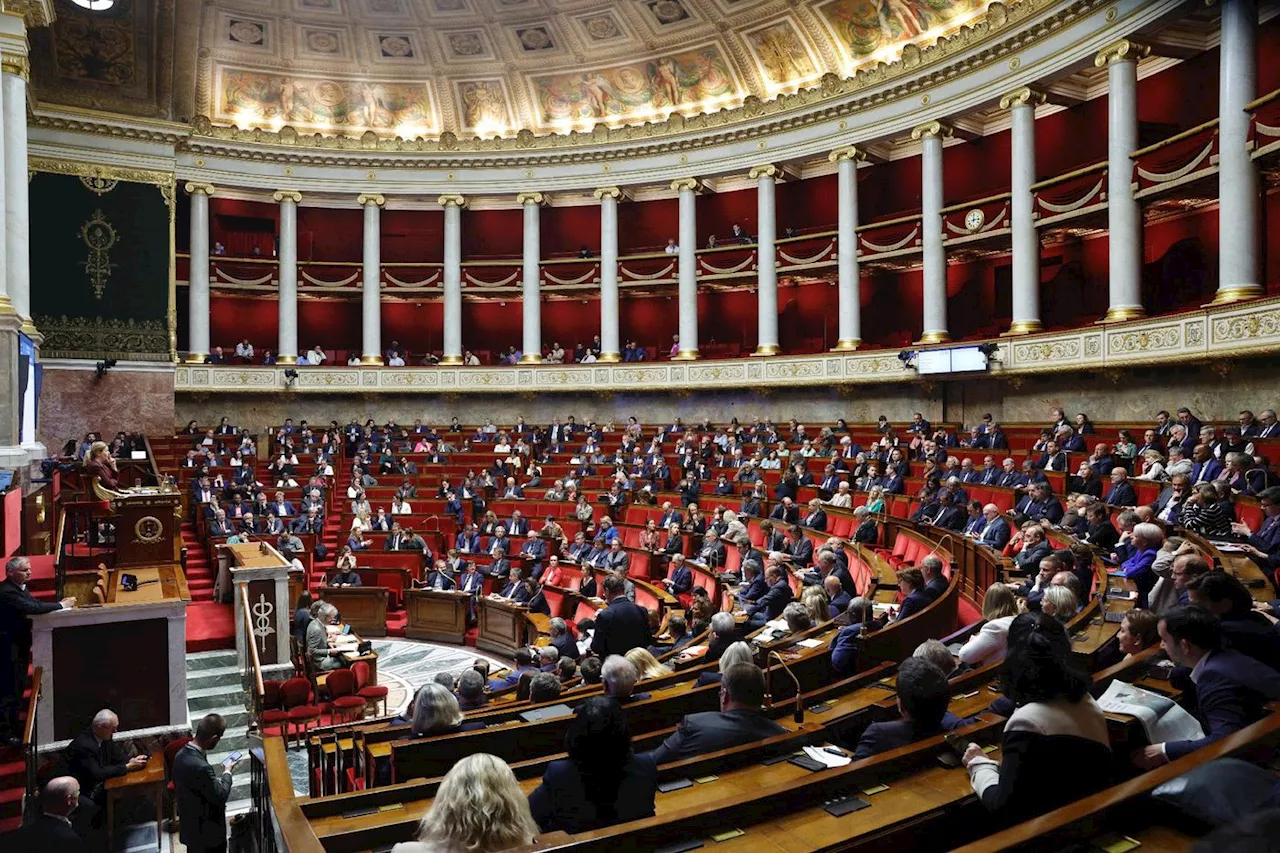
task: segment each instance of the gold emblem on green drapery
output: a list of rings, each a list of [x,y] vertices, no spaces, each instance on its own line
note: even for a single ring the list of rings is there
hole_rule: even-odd
[[[117,264],[111,263],[109,252],[117,240],[117,232],[107,220],[102,210],[96,209],[80,230],[80,235],[88,251],[88,257],[83,263],[87,275],[91,281],[96,299],[102,299],[107,282]]]

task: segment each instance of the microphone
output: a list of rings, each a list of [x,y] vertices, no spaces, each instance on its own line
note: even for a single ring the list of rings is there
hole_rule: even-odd
[[[781,655],[777,651],[771,650],[767,653],[766,662],[771,658],[775,659],[792,680],[795,687],[795,708],[792,719],[798,724],[804,722],[804,710],[802,692],[800,682]],[[770,675],[766,688],[767,692],[766,701],[771,704],[772,697],[771,682],[772,668],[766,671]]]

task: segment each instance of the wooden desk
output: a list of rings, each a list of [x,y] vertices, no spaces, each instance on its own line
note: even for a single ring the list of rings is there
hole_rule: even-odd
[[[469,607],[470,595],[464,592],[423,589],[409,589],[403,594],[407,619],[405,634],[408,638],[440,641],[462,645],[465,637],[467,612]]]
[[[115,570],[110,572],[106,600],[107,605],[128,605],[159,602],[169,600],[190,600],[186,579],[181,567],[176,565],[160,565],[148,567],[133,567],[123,570]],[[120,578],[124,573],[137,577],[138,589],[126,592],[121,586]]]
[[[362,635],[373,637],[387,637],[387,614],[389,591],[384,587],[360,587],[324,587],[319,590],[320,597],[338,608],[343,622],[351,625],[353,630]]]
[[[154,801],[157,826],[157,850],[161,849],[164,813],[164,796],[167,785],[165,773],[163,752],[158,751],[151,754],[145,767],[122,776],[107,780],[105,784],[106,797],[108,849],[113,849],[112,838],[114,827],[114,813],[116,800],[122,797],[133,796],[151,796]]]
[[[476,645],[478,649],[497,652],[510,657],[514,655],[515,650],[527,644],[528,628],[528,608],[503,599],[482,597],[477,600],[479,625]]]

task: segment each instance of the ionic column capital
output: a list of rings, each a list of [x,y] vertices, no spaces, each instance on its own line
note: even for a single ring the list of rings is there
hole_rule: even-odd
[[[752,180],[757,180],[763,177],[778,179],[782,177],[782,169],[778,166],[774,164],[762,164],[753,167],[749,170],[748,177]]]
[[[291,190],[277,190],[271,198],[278,203],[282,203],[287,200],[291,201],[295,203],[300,203],[302,199],[302,195],[299,191]]]
[[[1151,51],[1150,47],[1144,44],[1127,39],[1121,39],[1103,48],[1095,57],[1094,63],[1095,67],[1102,68],[1118,62],[1136,62],[1150,55]]]
[[[519,192],[516,196],[516,202],[522,205],[527,205],[531,204],[540,206],[546,204],[550,204],[550,197],[546,194],[536,191]]]
[[[198,194],[203,194],[207,196],[213,196],[216,191],[215,187],[209,183],[192,181],[185,184],[185,191],[189,194],[193,195]]]
[[[698,178],[692,177],[687,177],[673,180],[670,185],[671,190],[678,192],[688,190],[688,191],[699,192],[702,187],[702,183]]]
[[[831,151],[828,156],[829,162],[837,163],[843,160],[851,160],[855,162],[861,162],[867,160],[867,154],[865,150],[855,146],[847,146]]]
[[[1047,97],[1044,92],[1029,86],[1024,86],[1004,95],[999,102],[1000,109],[1008,110],[1014,107],[1028,105],[1034,108],[1047,102]]]
[[[374,205],[380,208],[385,205],[386,201],[385,197],[381,194],[373,193],[364,193],[359,195],[357,201],[363,207]]]
[[[9,50],[7,46],[0,54],[0,72],[17,76],[28,82],[30,81],[30,65],[28,55],[25,51]]]
[[[465,197],[459,194],[446,194],[438,197],[438,204],[445,208],[452,207],[456,207],[461,208],[465,207],[467,203]]]
[[[919,125],[911,131],[911,138],[916,141],[921,140],[925,138],[936,137],[944,139],[951,137],[954,133],[952,126],[936,120]]]
[[[629,194],[622,189],[616,186],[609,186],[607,187],[601,187],[594,190],[593,194],[596,199],[602,201],[606,198],[611,198],[618,201],[629,198]]]

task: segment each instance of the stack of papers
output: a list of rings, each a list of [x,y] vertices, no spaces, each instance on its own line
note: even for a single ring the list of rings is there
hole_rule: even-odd
[[[806,648],[816,648],[824,645],[824,641],[813,638],[809,638],[798,641],[797,645]]]
[[[811,759],[824,765],[828,768],[832,768],[846,766],[852,762],[852,758],[848,755],[836,755],[814,746],[805,746],[803,749],[804,754]]]

